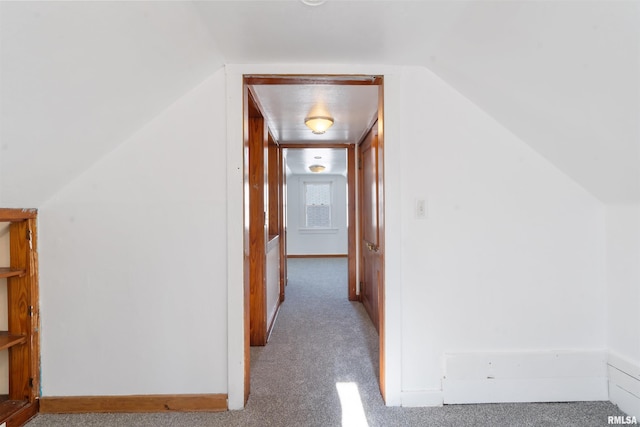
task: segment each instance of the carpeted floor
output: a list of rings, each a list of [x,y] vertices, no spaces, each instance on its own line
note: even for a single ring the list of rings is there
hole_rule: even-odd
[[[103,414],[58,415],[39,415],[27,425],[31,427],[50,426],[306,426],[343,426],[343,413],[355,415],[345,425],[402,426],[607,426],[607,415],[624,415],[610,402],[596,402],[524,404],[450,405],[437,408],[401,408],[384,406],[378,387],[378,337],[361,304],[348,302],[346,281],[347,271],[346,259],[290,259],[289,264],[289,285],[286,290],[286,298],[267,346],[251,348],[251,395],[245,410],[219,413]],[[342,406],[338,388],[345,395],[359,395],[355,406]]]

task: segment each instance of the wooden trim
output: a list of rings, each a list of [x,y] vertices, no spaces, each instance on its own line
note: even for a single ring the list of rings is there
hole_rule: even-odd
[[[358,142],[354,145],[359,145],[363,143],[371,129],[373,129],[375,125],[376,127],[376,122],[379,122],[381,116],[379,111],[378,110],[378,114],[373,116],[370,121],[368,125],[358,139],[356,141]],[[379,108],[381,108],[380,106],[379,104]]]
[[[268,177],[266,182],[268,189],[268,235],[280,234],[280,192],[279,188],[280,176],[279,172],[280,166],[280,158],[279,153],[280,149],[277,145],[270,132],[268,132],[268,140],[267,157],[268,161],[267,170]]]
[[[364,250],[362,242],[363,234],[363,215],[362,211],[363,201],[363,187],[362,152],[362,141],[360,141],[356,147],[355,156],[356,154],[357,170],[357,186],[356,195],[358,202],[357,210],[358,220],[357,225],[358,229],[357,244],[358,249],[357,253],[358,257],[358,267],[359,287],[358,300],[363,304],[363,293],[364,271],[363,262]]]
[[[357,302],[358,298],[356,287],[357,273],[356,267],[357,263],[357,240],[356,226],[357,222],[356,217],[356,150],[354,145],[347,149],[347,186],[348,193],[347,197],[348,201],[348,227],[347,231],[348,237],[348,300]]]
[[[245,75],[244,80],[246,85],[364,85],[368,86],[373,85],[380,85],[382,82],[382,76],[368,75]]]
[[[248,190],[249,194],[249,257],[250,265],[249,269],[250,279],[250,346],[262,346],[266,344],[267,321],[266,282],[266,249],[268,226],[265,220],[265,215],[268,215],[268,190],[265,185],[268,181],[268,136],[266,124],[263,118],[249,118],[249,150],[248,154],[249,164]]]
[[[296,255],[294,254],[289,254],[288,253],[287,258],[347,258],[349,254],[315,254],[317,255],[309,254]]]
[[[284,158],[284,151],[282,148],[278,148],[278,162],[280,166],[278,173],[279,209],[280,227],[280,233],[281,238],[280,245],[280,303],[285,302],[285,288],[287,284],[287,238],[286,223],[287,215],[286,211],[287,207],[286,180],[286,166]]]
[[[183,395],[138,395],[116,396],[79,396],[57,397],[41,397],[40,402],[40,413],[138,413],[161,412],[219,412],[228,410],[227,394],[185,394]]]
[[[27,400],[32,403],[36,397],[36,390],[29,383],[37,380],[37,374],[32,363],[36,358],[37,350],[33,345],[36,338],[33,321],[37,311],[37,303],[34,299],[34,282],[37,282],[37,271],[35,267],[33,258],[37,243],[36,239],[35,220],[30,218],[26,221],[12,222],[10,226],[10,268],[16,270],[25,269],[25,274],[21,276],[14,276],[7,279],[8,319],[8,331],[10,335],[25,335],[28,345],[21,345],[12,347],[9,353],[9,400]],[[29,312],[28,307],[32,307],[33,317]],[[30,235],[30,241],[26,237]]]
[[[32,418],[38,413],[39,406],[39,402],[40,401],[36,400],[31,403],[20,401],[19,405],[23,405],[16,410],[15,410],[8,416],[5,418],[0,418],[0,426],[2,423],[6,423],[6,427],[19,427],[24,425]]]
[[[27,340],[27,335],[13,335],[8,333],[8,331],[0,331],[0,351],[5,350],[17,345],[24,344]]]
[[[247,190],[247,186],[249,182],[249,119],[252,107],[256,109],[249,92],[248,87],[245,83],[243,86],[243,181],[244,185],[243,196],[243,282],[243,314],[244,326],[243,330],[244,338],[244,405],[247,404],[250,392],[250,315],[251,311],[250,306],[250,261],[249,257],[250,249],[250,213]]]
[[[31,384],[31,390],[30,401],[32,402],[40,397],[41,389],[41,364],[40,341],[40,332],[41,328],[40,321],[39,288],[39,268],[38,237],[38,224],[36,218],[27,220],[28,225],[32,231],[32,246],[27,273],[31,275],[32,279],[30,284],[31,304],[33,308],[31,319],[30,331],[31,337],[31,356],[30,360]]]
[[[249,92],[251,100],[251,105],[249,111],[249,117],[254,118],[263,118],[264,116],[262,112],[264,111],[264,107],[260,103],[260,101],[255,92],[251,87],[245,84],[245,86]]]
[[[281,143],[278,145],[282,148],[298,149],[313,148],[317,149],[322,148],[347,149],[356,145],[352,143],[324,143],[320,142],[318,143],[312,143],[314,144],[306,143]]]
[[[0,222],[22,221],[23,220],[37,218],[37,209],[30,208],[26,209],[8,208],[0,208]]]
[[[24,276],[26,273],[26,269],[13,269],[9,267],[0,267],[0,278],[7,278],[17,276]]]
[[[379,229],[379,244],[381,255],[381,276],[379,292],[379,369],[380,389],[383,401],[387,402],[386,395],[386,360],[385,356],[386,352],[385,348],[386,336],[385,321],[386,294],[385,269],[386,271],[385,236],[385,190],[384,179],[385,173],[384,160],[385,156],[384,119],[384,89],[383,80],[381,80],[378,90],[378,121],[377,125],[378,129],[379,175],[379,202],[380,206]]]

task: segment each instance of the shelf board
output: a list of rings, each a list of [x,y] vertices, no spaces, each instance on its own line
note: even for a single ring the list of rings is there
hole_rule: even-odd
[[[16,345],[25,343],[27,339],[25,335],[12,335],[5,331],[0,331],[0,351],[7,349]]]
[[[0,423],[1,423],[7,420],[21,409],[26,406],[29,402],[25,400],[8,400],[8,396],[4,395],[0,397]]]
[[[16,276],[21,276],[25,274],[27,272],[23,269],[12,269],[8,267],[0,267],[0,278],[6,278]]]

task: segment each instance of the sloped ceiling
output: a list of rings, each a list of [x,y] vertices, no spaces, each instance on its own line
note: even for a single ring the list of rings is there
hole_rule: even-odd
[[[38,203],[107,152],[186,91],[226,63],[365,63],[426,66],[496,119],[594,195],[607,203],[638,202],[640,196],[640,3],[636,1],[364,1],[328,0],[323,6],[309,7],[296,0],[265,1],[155,2],[1,2],[1,122],[2,200],[18,201],[22,188],[29,188]],[[28,163],[33,173],[26,177],[17,173]]]
[[[309,7],[298,1],[205,2],[196,4],[215,39],[226,41],[219,46],[227,63],[370,63],[425,66],[478,105],[603,202],[620,203],[640,200],[640,1],[351,1],[329,0],[323,6]]]
[[[0,6],[0,112],[1,124],[0,143],[2,202],[4,206],[37,207],[61,187],[90,166],[169,105],[223,65],[222,59],[211,37],[204,27],[191,3],[151,2],[13,2],[1,1]]]

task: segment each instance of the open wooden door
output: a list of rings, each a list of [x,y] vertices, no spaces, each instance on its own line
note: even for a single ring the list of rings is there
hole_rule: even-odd
[[[360,241],[360,295],[364,306],[379,334],[379,353],[380,363],[379,380],[382,397],[385,401],[385,321],[384,317],[385,295],[384,269],[384,146],[382,134],[383,124],[379,119],[372,127],[359,146],[358,158],[359,162]],[[382,94],[379,101],[382,109]]]
[[[361,288],[362,302],[376,329],[380,333],[380,305],[381,301],[383,256],[380,239],[380,227],[381,199],[380,195],[382,175],[379,165],[380,159],[377,124],[374,125],[360,145],[360,172],[361,232]]]

